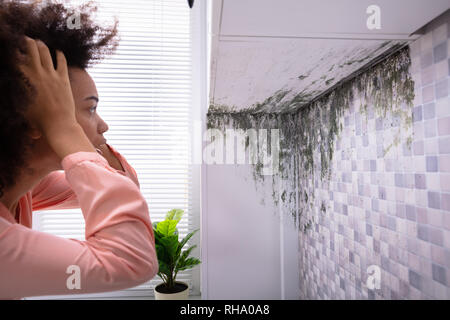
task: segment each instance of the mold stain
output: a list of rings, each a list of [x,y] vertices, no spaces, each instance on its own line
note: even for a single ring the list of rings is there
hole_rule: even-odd
[[[334,80],[334,78],[332,78],[327,80],[326,79],[325,85],[327,86],[331,84]]]
[[[268,129],[268,143],[270,147],[270,129],[280,129],[279,175],[271,175],[273,185],[272,198],[275,205],[281,205],[283,211],[290,214],[299,230],[305,232],[316,222],[321,213],[326,214],[326,207],[323,199],[316,198],[316,189],[327,189],[331,179],[336,144],[343,129],[344,114],[352,104],[355,108],[358,101],[360,113],[365,114],[365,121],[368,121],[368,106],[379,117],[398,120],[393,140],[385,149],[385,155],[406,138],[406,144],[410,146],[412,141],[412,110],[414,95],[414,84],[409,73],[410,59],[408,46],[354,78],[337,86],[334,90],[314,101],[308,102],[317,92],[310,93],[300,92],[287,101],[282,101],[292,90],[280,90],[260,104],[253,105],[251,108],[240,111],[221,105],[210,105],[207,116],[207,128],[216,128],[224,132],[227,127],[238,129]],[[263,165],[258,156],[258,162],[253,167],[253,176],[256,186],[266,178],[262,174]],[[275,109],[281,112],[263,112]],[[249,144],[248,137],[245,143],[246,150]],[[280,184],[280,189],[276,188]]]

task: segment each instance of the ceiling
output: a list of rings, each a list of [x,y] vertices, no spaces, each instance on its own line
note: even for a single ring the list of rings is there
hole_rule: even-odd
[[[276,0],[212,0],[211,27],[211,66],[210,105],[220,106],[222,110],[240,111],[252,108],[259,104],[258,111],[271,112],[280,112],[294,109],[306,104],[332,88],[339,82],[349,78],[362,68],[366,67],[381,57],[416,39],[420,34],[413,34],[430,21],[450,8],[450,0],[435,0],[431,1],[415,0],[377,0],[380,11],[381,29],[368,30],[367,21],[372,12],[366,13],[366,8],[373,4],[373,0]]]

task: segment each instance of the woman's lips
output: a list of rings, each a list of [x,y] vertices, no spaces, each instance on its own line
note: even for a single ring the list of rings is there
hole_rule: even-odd
[[[102,141],[96,145],[96,149],[97,148],[101,146],[106,144],[107,142],[107,140],[103,138],[103,141]]]

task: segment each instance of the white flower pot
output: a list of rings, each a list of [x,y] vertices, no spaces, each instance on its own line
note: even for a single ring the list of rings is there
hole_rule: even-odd
[[[170,293],[165,290],[164,291],[165,285],[166,284],[162,283],[158,284],[154,289],[155,300],[188,300],[189,292],[189,287],[187,283],[178,281],[175,281],[175,289],[177,292]]]

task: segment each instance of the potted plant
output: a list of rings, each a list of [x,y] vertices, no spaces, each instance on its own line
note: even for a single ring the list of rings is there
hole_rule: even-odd
[[[188,269],[193,267],[201,262],[198,258],[187,258],[191,252],[197,245],[192,246],[183,252],[180,251],[187,242],[199,229],[189,233],[180,243],[178,240],[178,231],[176,227],[182,216],[184,211],[180,209],[173,209],[168,212],[164,221],[153,223],[153,229],[155,237],[155,244],[159,267],[158,275],[163,281],[154,288],[155,300],[184,300],[188,299],[189,292],[189,288],[188,284],[184,282],[176,281],[176,276],[179,271]]]

